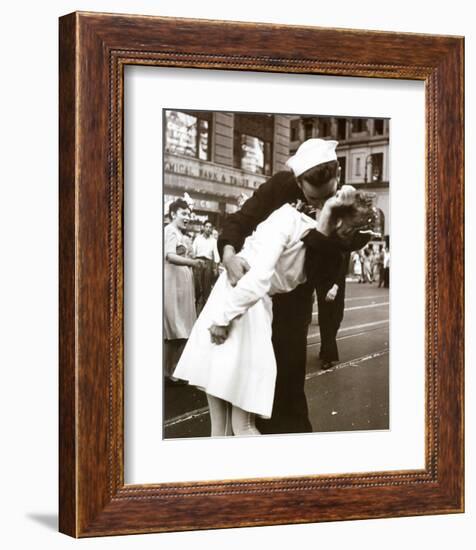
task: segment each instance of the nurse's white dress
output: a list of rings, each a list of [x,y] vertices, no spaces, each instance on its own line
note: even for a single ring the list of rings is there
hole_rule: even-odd
[[[316,228],[316,221],[286,203],[259,225],[251,236],[247,238],[239,255],[247,260],[250,269],[233,288],[230,284],[225,272],[221,274],[193,328],[186,346],[174,372],[174,377],[185,380],[210,394],[227,401],[240,408],[267,418],[271,417],[274,396],[276,375],[276,362],[271,339],[272,307],[270,295],[289,292],[305,281],[304,267],[305,249],[301,239],[311,230]],[[212,344],[208,328],[212,325],[227,325],[232,322],[228,339],[221,345]]]

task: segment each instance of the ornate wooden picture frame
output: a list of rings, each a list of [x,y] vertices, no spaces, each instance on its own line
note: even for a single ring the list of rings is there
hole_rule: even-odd
[[[463,250],[463,93],[464,41],[462,37],[439,36],[121,15],[74,13],[60,18],[60,496],[60,532],[76,537],[294,523],[462,512],[464,467],[463,428],[463,341],[464,337]],[[123,287],[123,68],[130,64],[155,66],[420,80],[425,82],[426,108],[426,356],[425,444],[426,462],[424,469],[290,478],[276,478],[127,485],[124,480]]]

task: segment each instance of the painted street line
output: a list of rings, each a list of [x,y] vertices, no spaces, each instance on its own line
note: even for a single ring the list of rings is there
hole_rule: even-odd
[[[370,327],[384,324],[389,323],[388,319],[385,320],[368,323],[358,325],[354,325],[347,327],[339,329],[339,333],[352,330]],[[309,340],[320,335],[320,333],[319,332],[315,332],[311,334],[308,334],[307,339]]]
[[[339,341],[369,334],[369,332],[380,330],[385,327],[378,327],[371,329],[353,334],[336,338],[337,341]],[[314,343],[310,344],[307,345],[308,348],[313,347],[320,345],[321,342],[320,339]]]
[[[348,308],[345,308],[344,311],[350,311],[364,309],[373,308],[382,306],[389,305],[389,302],[383,302],[381,303],[373,304],[362,306],[356,306]]]
[[[335,366],[325,370],[321,370],[310,373],[306,375],[306,380],[319,376],[331,373],[344,368],[351,367],[361,366],[365,362],[382,356],[388,354],[389,351],[388,348],[354,359],[350,360],[346,362],[337,364]]]
[[[380,294],[378,295],[365,296],[359,297],[345,298],[346,303],[347,301],[364,300],[369,299],[380,298],[384,297]]]
[[[167,428],[173,426],[182,422],[185,422],[194,418],[202,416],[209,413],[208,407],[202,407],[177,416],[165,421],[164,424],[164,428]]]
[[[381,302],[381,303],[365,305],[363,306],[357,306],[346,308],[345,307],[344,312],[356,310],[374,308],[382,306],[389,305],[389,302]],[[316,311],[312,313],[313,316],[317,316],[318,312]]]

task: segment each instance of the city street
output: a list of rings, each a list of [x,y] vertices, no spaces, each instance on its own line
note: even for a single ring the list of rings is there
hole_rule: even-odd
[[[340,362],[329,370],[321,371],[318,357],[320,340],[316,311],[308,335],[308,352],[306,382],[305,386],[313,432],[388,429],[389,361],[389,290],[377,287],[376,283],[364,284],[348,281],[347,286],[344,319],[338,335]],[[205,396],[201,391],[189,386],[167,383],[164,394],[164,438],[209,436],[210,431],[209,417]]]

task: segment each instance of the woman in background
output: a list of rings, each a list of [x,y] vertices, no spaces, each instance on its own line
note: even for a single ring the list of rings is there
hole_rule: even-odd
[[[372,252],[369,246],[366,246],[363,252],[363,282],[366,283],[366,282],[371,283],[373,282],[372,267]]]
[[[192,268],[201,265],[200,261],[188,257],[188,244],[185,232],[190,219],[190,210],[188,204],[182,199],[178,199],[169,206],[169,215],[172,221],[164,228],[164,328],[165,352],[164,375],[170,379],[179,359],[196,319],[195,297]]]
[[[362,267],[360,255],[359,251],[353,251],[351,256],[352,266],[352,274],[358,278],[358,282],[361,283],[362,281]]]

